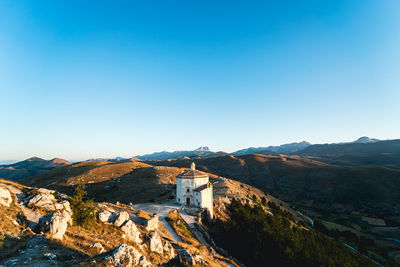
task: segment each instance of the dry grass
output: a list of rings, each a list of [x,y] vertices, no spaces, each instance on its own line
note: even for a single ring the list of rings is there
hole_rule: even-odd
[[[88,195],[98,202],[118,202],[127,204],[131,203],[158,202],[167,202],[174,198],[176,176],[181,172],[181,168],[167,167],[155,167],[139,162],[114,163],[106,162],[83,162],[63,167],[25,179],[20,180],[23,184],[54,189],[69,195],[73,194],[74,190],[74,186],[80,178],[88,185],[87,189]]]
[[[91,256],[98,254],[95,248],[90,248],[91,244],[92,245],[97,242],[101,244],[108,251],[113,249],[118,246],[122,243],[126,243],[132,245],[131,242],[122,238],[122,231],[118,228],[113,226],[100,223],[96,221],[87,229],[76,226],[69,226],[66,233],[64,238],[61,242],[64,246],[80,252],[86,255]]]
[[[12,192],[11,194],[13,200],[9,207],[4,206],[0,204],[0,233],[6,234],[9,235],[16,237],[19,235],[20,231],[26,228],[25,221],[22,210],[17,206],[16,201],[16,197]],[[20,223],[23,225],[18,225]]]
[[[4,184],[13,186],[19,189],[21,189],[21,190],[26,188],[26,186],[19,184],[19,183],[8,180],[2,179],[0,177],[0,184]]]
[[[4,206],[0,204],[0,259],[3,259],[15,254],[17,251],[25,246],[27,237],[24,236],[20,237],[21,231],[26,228],[26,224],[24,216],[22,211],[16,204],[16,197],[12,192],[11,195],[13,200],[9,207]],[[14,186],[17,186],[18,184],[11,182],[3,182],[6,184]]]
[[[194,246],[201,246],[201,245],[197,240],[192,232],[189,227],[176,210],[170,212],[166,218],[166,219],[171,226],[174,230],[181,238],[183,242],[190,244]]]
[[[136,214],[136,216],[140,217],[147,220],[151,218],[152,216],[151,214],[145,211],[141,210],[139,210]]]

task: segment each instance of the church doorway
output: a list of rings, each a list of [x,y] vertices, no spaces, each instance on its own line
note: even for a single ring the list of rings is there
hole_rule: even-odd
[[[186,205],[190,205],[190,198],[186,198]]]

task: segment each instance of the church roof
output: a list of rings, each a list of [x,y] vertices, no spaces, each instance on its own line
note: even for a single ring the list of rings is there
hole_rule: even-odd
[[[208,183],[201,186],[193,190],[196,192],[200,192],[204,190],[205,189],[209,188],[209,187],[213,185],[209,182]]]
[[[205,173],[197,170],[191,170],[193,169],[186,171],[178,175],[177,178],[189,179],[196,178],[204,178],[208,177],[208,174]]]
[[[195,164],[196,163],[192,162],[191,167],[191,169],[178,175],[177,178],[187,179],[200,178],[204,178],[208,177],[208,174],[205,173],[197,170],[195,168]]]

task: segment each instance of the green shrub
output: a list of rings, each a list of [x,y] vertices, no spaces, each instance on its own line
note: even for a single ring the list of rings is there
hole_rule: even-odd
[[[84,180],[79,180],[75,190],[74,197],[70,198],[71,208],[73,213],[72,218],[74,224],[86,228],[90,226],[94,220],[95,217],[94,212],[93,201],[91,200],[85,199],[86,194],[87,196],[86,186],[83,181]]]

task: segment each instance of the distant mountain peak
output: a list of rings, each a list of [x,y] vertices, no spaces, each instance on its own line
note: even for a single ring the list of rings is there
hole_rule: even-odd
[[[194,151],[210,151],[210,150],[208,146],[202,146],[198,148]]]
[[[352,143],[373,143],[381,141],[382,140],[366,137],[368,136],[363,136],[359,138],[355,141]]]
[[[34,156],[32,157],[27,159],[26,161],[32,162],[33,161],[46,161],[44,159]]]

